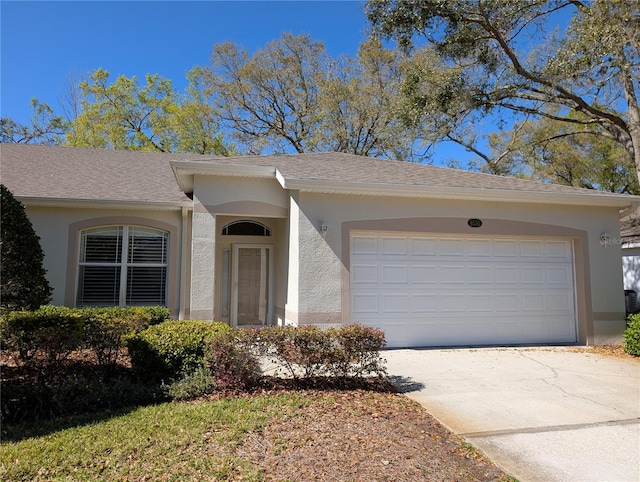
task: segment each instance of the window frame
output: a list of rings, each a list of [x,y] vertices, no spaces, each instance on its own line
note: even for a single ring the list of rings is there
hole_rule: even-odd
[[[171,263],[170,244],[171,234],[169,230],[151,226],[133,223],[117,223],[119,224],[97,225],[89,226],[79,230],[78,256],[76,266],[76,275],[75,306],[117,306],[121,307],[150,305],[169,306],[170,285],[169,280],[169,272]],[[81,301],[80,296],[82,288],[81,284],[82,268],[87,266],[94,267],[115,267],[120,269],[118,281],[118,297],[117,304],[106,303],[89,304]],[[135,267],[152,268],[163,268],[162,302],[157,303],[128,303],[130,274]],[[111,262],[104,261],[98,262],[86,261],[86,238],[92,231],[96,232],[109,229],[118,230],[120,238],[119,243],[121,244],[118,260]],[[133,256],[131,238],[135,236],[136,228],[159,235],[162,239],[162,262],[136,262]]]

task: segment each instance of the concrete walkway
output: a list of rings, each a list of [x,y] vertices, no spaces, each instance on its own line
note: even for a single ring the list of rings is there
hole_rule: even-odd
[[[473,444],[506,472],[523,482],[580,481],[614,481],[627,482],[640,481],[640,361],[609,357],[577,351],[571,348],[543,348],[502,348],[419,350],[391,350],[384,352],[391,381],[411,398],[419,402],[441,423]]]

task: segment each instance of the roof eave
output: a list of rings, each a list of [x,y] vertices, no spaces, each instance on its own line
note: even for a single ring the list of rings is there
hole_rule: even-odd
[[[627,208],[640,204],[640,196],[634,196],[596,192],[592,193],[569,193],[496,189],[410,185],[404,185],[380,183],[340,182],[328,182],[321,180],[294,180],[286,179],[283,188],[302,191],[328,193],[412,197],[443,199],[472,200],[478,200],[504,202],[517,202],[547,204],[588,205],[608,207]]]
[[[132,210],[176,211],[179,211],[186,207],[192,207],[193,203],[189,200],[172,202],[168,201],[162,202],[125,200],[107,200],[85,199],[54,198],[46,197],[22,196],[16,195],[15,198],[27,206],[40,207],[59,207],[89,209],[97,209],[112,208]]]
[[[179,187],[187,194],[192,194],[194,187],[194,175],[201,175],[261,178],[274,178],[276,175],[276,168],[272,166],[243,165],[233,164],[208,163],[193,161],[184,161],[172,160],[170,163]]]

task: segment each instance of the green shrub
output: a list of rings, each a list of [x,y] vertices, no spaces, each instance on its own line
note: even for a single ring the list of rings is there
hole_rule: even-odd
[[[640,356],[640,314],[635,314],[630,316],[629,317],[627,327],[623,335],[625,341],[624,344],[624,351],[635,356]]]
[[[127,344],[132,366],[141,379],[157,381],[163,380],[167,382],[174,381],[194,372],[198,368],[204,366],[204,357],[206,348],[218,334],[231,332],[230,327],[223,323],[194,320],[176,321],[170,320],[150,327],[138,333],[129,339]]]
[[[4,185],[0,184],[0,223],[2,227],[0,231],[0,264],[2,268],[2,276],[0,282],[0,306],[12,310],[34,310],[50,302],[52,290],[45,276],[46,272],[43,266],[44,254],[40,244],[40,239],[35,232],[23,206]]]
[[[128,337],[132,336],[152,325],[157,316],[154,312],[154,308],[86,308],[81,311],[85,320],[84,329],[84,346],[94,352],[99,365],[111,365],[116,364]]]
[[[215,389],[215,379],[207,367],[199,367],[189,375],[180,380],[173,382],[166,387],[166,393],[171,399],[179,401],[193,399],[212,393]]]
[[[46,363],[54,363],[65,358],[72,352],[81,346],[83,339],[83,318],[79,312],[70,308],[54,306],[44,306],[36,311],[16,311],[5,314],[0,320],[0,338],[4,350],[14,355],[16,363],[20,365],[35,362],[40,354]]]

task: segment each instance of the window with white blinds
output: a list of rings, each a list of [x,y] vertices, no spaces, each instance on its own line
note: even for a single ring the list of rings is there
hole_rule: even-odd
[[[166,296],[169,236],[167,232],[155,229],[138,226],[111,226],[82,230],[80,251],[77,306],[114,306],[155,305],[166,306]]]

